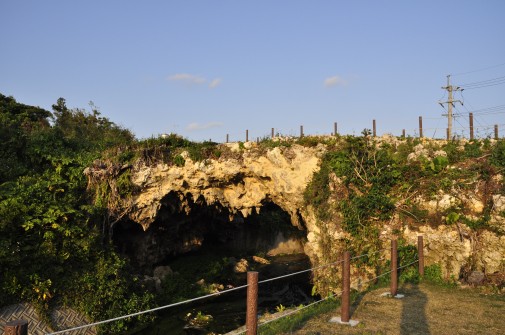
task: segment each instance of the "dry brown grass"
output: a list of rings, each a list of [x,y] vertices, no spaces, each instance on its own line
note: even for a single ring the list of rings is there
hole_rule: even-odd
[[[351,318],[360,322],[357,326],[353,327],[328,322],[331,317],[339,315],[339,311],[331,312],[309,320],[300,330],[284,334],[311,335],[344,334],[342,335],[387,334],[413,335],[418,334],[442,335],[477,334],[505,334],[505,295],[486,295],[474,289],[462,289],[438,286],[424,283],[419,285],[406,285],[400,288],[399,293],[405,294],[405,298],[399,299],[379,296],[389,289],[383,288],[366,293],[354,303],[351,309],[352,314]]]

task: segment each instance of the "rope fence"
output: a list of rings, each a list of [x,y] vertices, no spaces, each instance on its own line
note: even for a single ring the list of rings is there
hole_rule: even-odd
[[[408,267],[418,262],[418,260],[416,260],[408,264],[398,267],[397,269],[400,270],[404,268]]]
[[[350,312],[350,300],[349,296],[351,279],[350,266],[351,261],[381,253],[389,249],[382,249],[373,252],[350,257],[350,252],[346,251],[340,260],[308,269],[258,281],[258,272],[247,272],[248,283],[244,285],[175,303],[117,317],[46,334],[47,335],[68,334],[81,329],[92,327],[166,309],[225,294],[247,288],[247,298],[246,329],[236,334],[246,333],[248,335],[255,335],[258,328],[278,320],[292,315],[327,300],[333,296],[341,295],[341,308],[342,322],[349,322]],[[335,266],[342,265],[342,288],[339,292],[280,315],[275,318],[264,321],[258,324],[257,310],[258,304],[258,285],[321,269]],[[397,240],[391,240],[391,270],[385,272],[363,282],[359,282],[359,287],[374,281],[389,274],[391,275],[391,295],[395,297],[398,283],[398,271],[413,265],[419,262],[419,273],[424,275],[424,263],[423,240],[423,236],[418,236],[418,258],[398,267]],[[5,330],[5,334],[16,334],[27,335],[28,327],[28,322],[24,323],[22,319],[6,324]],[[20,324],[26,332],[23,331],[12,333],[14,327],[19,330]],[[384,256],[375,261],[379,262],[384,260],[388,257]]]
[[[49,333],[46,335],[52,335],[61,334],[74,331],[99,325],[137,316],[148,313],[150,313],[164,309],[174,307],[209,298],[215,296],[217,296],[248,287],[248,285],[243,285],[237,287],[206,295],[167,305],[158,307],[151,309],[122,316],[106,320],[96,322],[89,324],[71,328],[64,330]]]
[[[344,296],[350,292],[350,271],[349,266],[350,261],[364,257],[370,254],[365,254],[355,256],[351,258],[349,252],[345,252],[343,260],[338,263],[344,263],[342,271],[344,277],[342,281],[343,288],[335,295],[342,295],[341,312],[341,319],[343,323],[348,323],[350,314],[350,298]],[[405,265],[399,267],[395,265],[395,268],[374,277],[366,281],[361,283],[361,285],[374,281],[388,274],[392,274],[391,287],[391,294],[393,297],[396,295],[397,277],[392,275],[398,271],[418,263],[423,263],[422,267],[424,268],[424,252],[418,252],[418,258]],[[256,330],[257,328],[278,320],[295,314],[305,309],[313,306],[330,298],[329,296],[327,297],[306,305],[302,307],[281,315],[279,317],[265,321],[256,326],[256,324],[250,328],[247,325],[245,330],[236,334],[241,334],[246,333],[247,335],[256,334],[256,331],[250,332],[251,328]],[[392,241],[391,255],[392,265],[395,257],[397,258],[397,247],[396,240]],[[423,247],[423,236],[418,236],[418,247]],[[375,254],[386,250],[388,249],[383,249],[371,254]],[[422,269],[420,265],[418,269]]]
[[[278,317],[271,319],[270,319],[259,324],[258,327],[260,327],[267,324],[278,320],[282,318],[290,316],[299,312],[309,307],[311,307],[317,304],[327,300],[333,296],[328,296],[319,300],[303,306],[287,313],[283,314]],[[384,273],[366,281],[359,283],[362,285],[376,280],[379,278],[391,273],[393,271],[391,270]],[[408,264],[397,268],[399,270],[403,268],[405,268],[414,264],[418,262],[418,260],[416,260]],[[334,294],[337,296],[343,293],[343,291],[338,292]],[[239,335],[237,334],[242,334],[246,332],[246,330],[236,334]]]
[[[241,286],[202,296],[171,304],[162,306],[147,310],[126,315],[92,323],[67,329],[46,334],[49,335],[54,335],[68,333],[82,329],[97,326],[103,324],[117,321],[132,317],[154,312],[161,310],[170,308],[217,296],[219,296],[235,291],[246,288],[250,285],[246,284]],[[328,263],[317,267],[304,270],[263,280],[257,283],[261,284],[297,275],[303,273],[310,272],[315,270],[324,268],[336,265],[343,261],[335,261],[337,262]]]
[[[353,260],[362,258],[368,256],[377,254],[385,251],[389,249],[382,249],[371,253],[358,255],[358,256],[351,257],[350,260]]]
[[[252,334],[257,334],[256,329],[270,323],[297,313],[305,309],[313,306],[329,299],[330,295],[324,298],[283,314],[275,318],[264,321],[259,324],[251,326],[235,334],[237,335],[246,333],[247,335]],[[342,322],[349,322],[350,308],[350,299],[346,302],[342,302],[341,305]],[[385,251],[388,249],[383,249],[373,253],[360,255],[350,258],[348,252],[344,256],[344,260],[334,263],[345,263],[351,260],[359,259],[360,258]],[[334,295],[342,295],[342,300],[344,300],[344,295],[350,291],[350,281],[343,280],[343,289]],[[391,274],[395,271],[393,269],[360,283],[362,285],[370,282],[375,281],[381,277]],[[396,268],[396,271],[406,268],[415,264],[421,261],[424,263],[424,259],[418,256],[418,258],[406,264]],[[391,253],[392,257],[397,257],[396,241],[393,241]],[[418,241],[418,246],[423,246],[422,240],[422,236],[419,236]],[[343,273],[350,272],[346,263],[343,269]],[[392,281],[391,286],[392,288],[398,284]],[[378,261],[385,259],[385,257],[378,259]],[[395,292],[390,295],[395,296],[397,292]],[[348,261],[345,260],[347,256]],[[422,252],[417,254],[423,254]],[[255,330],[252,333],[251,330]]]
[[[297,275],[302,273],[311,272],[318,269],[325,268],[342,263],[342,260],[338,261],[337,261],[313,268],[308,269],[284,275],[263,280],[258,282],[258,284],[260,284],[277,280]]]

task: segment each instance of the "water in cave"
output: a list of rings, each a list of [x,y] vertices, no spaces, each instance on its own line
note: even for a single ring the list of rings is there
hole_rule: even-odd
[[[171,274],[163,280],[163,284],[151,288],[156,294],[162,306],[175,299],[182,300],[198,291],[203,295],[209,290],[235,287],[246,284],[246,272],[235,272],[238,262],[247,263],[247,270],[258,271],[260,280],[274,277],[310,268],[310,261],[303,251],[306,232],[292,225],[290,215],[272,202],[265,202],[260,211],[244,217],[240,214],[231,215],[227,210],[219,206],[206,204],[204,198],[194,199],[171,193],[164,200],[155,222],[144,232],[139,225],[133,222],[122,222],[114,229],[114,241],[119,250],[130,259],[142,278],[153,276],[153,270],[161,266],[170,267]],[[158,321],[138,334],[155,334],[224,333],[242,325],[245,320],[245,289],[214,298],[160,312]],[[312,301],[309,272],[284,279],[261,284],[259,288],[259,309],[260,313],[275,312],[276,306],[294,306]],[[204,327],[188,327],[188,312],[195,316],[199,313],[212,316],[212,320]],[[271,264],[261,264],[261,259],[267,259]]]

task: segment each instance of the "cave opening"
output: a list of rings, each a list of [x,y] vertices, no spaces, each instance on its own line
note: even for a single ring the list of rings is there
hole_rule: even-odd
[[[165,281],[153,286],[158,296],[166,299],[165,304],[175,298],[183,301],[186,297],[182,295],[187,288],[192,292],[186,292],[190,295],[199,290],[202,294],[214,290],[221,290],[245,284],[247,271],[258,271],[261,280],[311,268],[309,259],[304,252],[304,245],[306,241],[306,230],[294,225],[289,214],[272,201],[264,201],[259,210],[254,209],[245,217],[241,212],[233,213],[219,204],[208,204],[204,197],[193,198],[192,194],[182,194],[171,191],[162,201],[155,220],[145,232],[137,222],[123,221],[114,228],[113,236],[114,242],[120,252],[128,257],[138,272],[147,278],[156,276],[156,269],[167,268],[172,275],[169,279],[178,283],[183,283],[185,287],[175,286]],[[276,305],[293,306],[312,301],[310,272],[263,285],[259,293],[259,308],[274,313]],[[203,305],[198,309],[213,315],[214,319],[227,320],[222,324],[214,324],[212,330],[222,332],[232,325],[239,326],[243,321],[243,314],[230,321],[220,314],[222,310],[241,309],[244,304],[244,292],[219,298],[210,305]]]
[[[203,195],[194,200],[191,194],[182,195],[171,191],[162,201],[156,219],[145,232],[139,224],[125,219],[114,226],[113,240],[119,251],[130,259],[135,267],[146,273],[153,270],[157,266],[165,264],[185,254],[192,253],[217,253],[237,257],[244,255],[275,256],[280,255],[303,254],[306,237],[306,231],[292,224],[290,215],[272,201],[264,201],[260,209],[254,209],[246,218],[241,212],[233,213],[219,204],[207,204]]]

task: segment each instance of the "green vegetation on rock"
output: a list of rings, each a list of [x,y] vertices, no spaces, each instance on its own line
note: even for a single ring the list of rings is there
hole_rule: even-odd
[[[427,224],[432,226],[464,224],[474,231],[487,230],[504,234],[489,225],[493,194],[504,193],[501,184],[491,177],[497,175],[505,164],[505,141],[475,140],[466,142],[452,141],[439,143],[410,138],[399,140],[393,138],[386,140],[371,137],[369,130],[364,130],[361,137],[346,137],[336,146],[329,148],[322,159],[320,171],[315,172],[304,193],[305,203],[315,213],[320,234],[318,238],[321,254],[317,264],[325,264],[337,261],[342,250],[349,250],[354,255],[370,254],[359,260],[361,266],[376,269],[377,275],[384,266],[377,255],[383,244],[379,235],[385,226],[391,226],[392,234],[402,240],[404,227],[415,228]],[[471,217],[472,210],[467,204],[457,199],[464,189],[479,186],[479,195],[484,207],[480,218]],[[338,279],[338,273],[330,270],[315,276],[316,291],[325,295],[339,287],[328,287],[328,278]],[[421,206],[420,199],[436,199],[445,194],[457,201],[448,207],[429,211]],[[415,271],[407,269],[402,271],[405,280],[415,280]],[[400,254],[415,250],[415,246],[401,245]],[[466,191],[471,194],[473,189]]]

